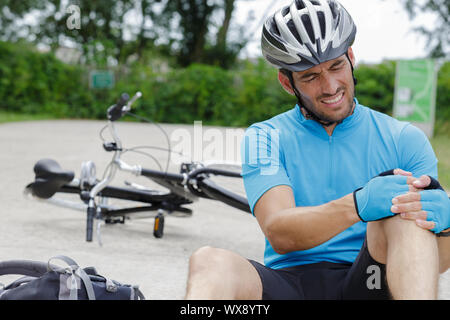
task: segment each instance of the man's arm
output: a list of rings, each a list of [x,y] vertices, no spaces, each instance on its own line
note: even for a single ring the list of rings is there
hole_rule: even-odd
[[[264,124],[259,124],[248,129],[241,144],[242,170],[248,201],[253,213],[257,219],[263,232],[275,251],[281,254],[293,251],[308,249],[320,245],[359,221],[353,202],[351,194],[341,199],[316,207],[296,207],[295,200],[291,187],[291,183],[283,163],[280,132]]]
[[[293,193],[291,187],[282,185],[274,187],[269,190],[259,199],[254,208],[254,212],[257,219],[263,232],[275,251],[280,254],[284,254],[293,251],[310,249],[319,245],[325,242],[351,226],[360,220],[356,212],[352,193],[341,198],[319,206],[303,207],[296,207]]]
[[[305,250],[315,247],[327,241],[359,221],[373,221],[388,217],[395,214],[390,210],[392,194],[416,190],[412,185],[414,179],[409,172],[397,169],[392,172],[396,175],[408,176],[401,179],[410,186],[405,188],[397,182],[397,178],[393,176],[377,177],[371,180],[367,185],[360,189],[365,194],[361,196],[356,196],[352,193],[341,198],[318,206],[296,207],[293,193],[291,187],[284,185],[276,186],[265,192],[255,204],[254,213],[263,232],[275,251],[281,255],[292,251]],[[359,212],[355,209],[358,205]]]

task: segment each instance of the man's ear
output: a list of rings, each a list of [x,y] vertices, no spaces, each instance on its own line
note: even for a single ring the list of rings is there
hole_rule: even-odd
[[[348,56],[352,64],[353,68],[355,68],[355,56],[353,52],[352,47],[349,47],[348,50]]]
[[[290,82],[288,77],[280,71],[278,73],[278,79],[281,85],[284,89],[287,92],[292,95],[294,95],[294,93]]]

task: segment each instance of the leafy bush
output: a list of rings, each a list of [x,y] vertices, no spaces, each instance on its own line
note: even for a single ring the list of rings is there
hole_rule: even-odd
[[[395,84],[395,62],[391,61],[386,61],[382,63],[374,65],[369,65],[363,64],[358,66],[355,70],[355,76],[358,81],[356,88],[356,96],[361,104],[384,113],[392,114],[392,110]]]
[[[40,53],[27,44],[0,42],[0,110],[33,114],[51,114],[55,117],[104,119],[106,108],[115,102],[122,92],[132,94],[139,90],[143,92],[143,98],[139,100],[136,112],[155,121],[173,123],[192,123],[196,120],[202,120],[204,124],[245,127],[255,122],[269,118],[293,107],[296,102],[296,98],[284,92],[277,79],[277,71],[262,59],[253,62],[244,61],[233,70],[225,70],[216,66],[195,64],[183,69],[173,69],[167,72],[155,71],[151,65],[137,62],[126,66],[120,66],[115,69],[116,83],[113,89],[89,90],[88,79],[89,72],[88,67],[64,64],[49,53]],[[356,88],[356,95],[361,104],[389,114],[392,110],[395,73],[395,62],[386,61],[376,65],[359,65],[354,72],[359,82]],[[445,128],[450,122],[450,63],[446,63],[441,69],[438,76],[437,103],[437,123],[440,128]]]
[[[155,106],[158,116],[156,120],[167,122],[179,122],[186,123],[195,120],[201,120],[210,123],[217,123],[223,124],[223,119],[228,117],[228,113],[233,112],[232,98],[233,92],[232,84],[233,84],[232,74],[220,68],[211,66],[194,64],[184,69],[175,69],[165,75],[165,79],[157,84],[157,90],[155,90],[155,98],[157,102]]]
[[[59,116],[67,116],[70,112],[69,108],[79,100],[78,98],[86,87],[83,88],[81,80],[81,72],[80,68],[67,65],[59,61],[52,54],[43,54],[36,51],[26,44],[15,44],[0,42],[0,108],[4,110],[25,112],[34,114],[39,113],[52,113]]]
[[[284,111],[291,109],[296,104],[296,98],[286,93],[277,80],[277,70],[269,65],[261,58],[255,63],[246,62],[242,68],[236,74],[237,81],[238,85],[236,89],[234,104],[238,106],[241,113],[239,126],[247,126],[252,123],[270,118]]]

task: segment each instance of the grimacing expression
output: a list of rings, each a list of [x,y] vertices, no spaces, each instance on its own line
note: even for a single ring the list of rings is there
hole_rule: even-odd
[[[294,82],[300,94],[301,99],[306,108],[314,113],[325,121],[338,122],[349,116],[353,112],[354,100],[354,85],[350,62],[345,55],[323,63],[307,70],[293,73]],[[349,56],[353,61],[353,53],[349,49]]]

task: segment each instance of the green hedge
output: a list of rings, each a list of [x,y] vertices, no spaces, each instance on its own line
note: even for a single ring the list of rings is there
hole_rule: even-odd
[[[201,120],[208,124],[245,127],[254,122],[266,119],[291,108],[295,102],[295,98],[287,94],[278,83],[276,70],[260,59],[255,62],[246,61],[234,70],[226,70],[213,66],[195,64],[183,69],[174,69],[166,73],[157,73],[149,66],[136,63],[130,66],[122,66],[116,70],[116,84],[112,90],[90,90],[88,84],[88,70],[84,67],[64,64],[49,53],[40,53],[28,45],[0,42],[0,109],[8,111],[36,114],[43,113],[52,114],[56,117],[104,119],[106,108],[113,103],[122,92],[134,93],[139,90],[143,92],[143,97],[137,105],[136,112],[159,122],[182,123],[191,123],[196,120]],[[355,72],[358,82],[356,92],[360,103],[386,113],[391,113],[394,87],[395,62],[387,61],[376,65],[359,65]],[[450,63],[446,63],[441,69],[438,78],[437,110],[439,123],[450,120]]]
[[[390,114],[392,113],[392,108],[394,95],[395,79],[395,62],[391,61],[386,61],[382,63],[374,65],[359,65],[355,70],[355,76],[358,81],[356,88],[356,95],[360,103],[382,112]]]

